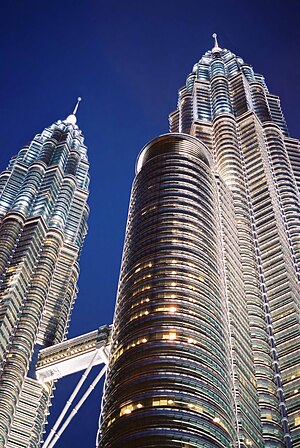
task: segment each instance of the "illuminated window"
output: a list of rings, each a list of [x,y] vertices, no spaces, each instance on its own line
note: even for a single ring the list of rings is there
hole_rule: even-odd
[[[168,336],[169,340],[176,340],[177,336],[176,332],[170,332]]]
[[[132,404],[130,405],[128,405],[122,408],[121,407],[120,416],[127,415],[131,414],[134,408]]]
[[[152,405],[155,406],[163,406],[172,405],[174,404],[174,400],[165,398],[154,398],[152,402]]]

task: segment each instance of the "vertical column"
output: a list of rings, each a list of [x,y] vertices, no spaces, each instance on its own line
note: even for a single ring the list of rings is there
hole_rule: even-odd
[[[223,233],[224,261],[225,265],[227,293],[229,304],[229,313],[231,325],[231,334],[234,363],[235,385],[237,393],[237,415],[240,429],[239,434],[240,443],[244,441],[253,446],[262,446],[262,440],[260,434],[260,421],[259,398],[256,391],[257,372],[252,367],[256,360],[255,343],[251,343],[251,338],[257,339],[257,326],[259,326],[266,341],[265,351],[266,363],[269,364],[269,350],[262,306],[261,294],[259,287],[257,268],[254,259],[255,255],[250,220],[244,175],[239,143],[237,135],[237,126],[234,117],[230,115],[222,115],[215,120],[213,126],[214,134],[216,169],[220,177],[220,202]],[[235,244],[238,247],[234,255]],[[256,316],[253,322],[252,315]],[[246,318],[248,312],[250,319]],[[269,373],[272,379],[272,372]]]

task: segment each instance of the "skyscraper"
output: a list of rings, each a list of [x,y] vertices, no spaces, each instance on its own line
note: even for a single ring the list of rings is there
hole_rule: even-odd
[[[138,158],[131,196],[112,336],[112,345],[102,406],[102,418],[99,442],[100,448],[165,447],[300,447],[300,309],[299,270],[300,257],[299,158],[299,141],[289,137],[278,97],[269,93],[263,76],[255,73],[250,65],[228,50],[220,48],[215,35],[215,45],[195,65],[179,95],[177,110],[170,114],[170,133],[156,138],[144,147]]]
[[[87,202],[89,180],[87,152],[83,136],[76,124],[77,103],[73,113],[65,121],[58,121],[39,134],[12,159],[7,168],[0,176],[0,270],[1,274],[0,295],[0,357],[1,361],[0,380],[0,447],[38,447],[45,422],[53,383],[42,384],[35,379],[35,365],[38,350],[61,341],[66,337],[70,315],[77,292],[77,280],[79,272],[78,260],[87,228],[88,207]]]

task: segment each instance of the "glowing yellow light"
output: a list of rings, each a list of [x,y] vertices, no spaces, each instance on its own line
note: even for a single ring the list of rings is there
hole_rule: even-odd
[[[220,418],[218,417],[214,417],[213,420],[214,423],[220,423]]]
[[[177,310],[178,309],[174,306],[172,306],[169,308],[169,312],[171,313],[175,313]]]
[[[188,338],[188,343],[193,344],[195,343],[195,340],[192,338]]]
[[[171,271],[171,274],[175,275],[176,273],[176,271]]]
[[[146,302],[149,302],[151,300],[148,298],[147,297]]]
[[[132,410],[131,412],[131,409],[128,408],[124,410],[124,414],[131,414]]]
[[[143,406],[140,402],[139,404],[138,402],[137,407],[139,409],[143,408]]]
[[[169,339],[171,340],[175,340],[177,336],[176,332],[171,332],[173,333],[169,333]]]
[[[144,337],[142,340],[143,343],[146,343],[147,341],[146,337],[145,339]]]
[[[294,393],[298,393],[299,391],[299,389],[295,389],[294,392]]]
[[[171,282],[171,286],[176,286],[176,282]]]
[[[148,315],[149,313],[149,311],[145,311],[145,313],[143,314]]]
[[[292,380],[296,378],[295,374],[294,376],[293,374],[291,378]]]
[[[169,401],[168,399],[168,404],[174,404],[174,401],[170,399]]]

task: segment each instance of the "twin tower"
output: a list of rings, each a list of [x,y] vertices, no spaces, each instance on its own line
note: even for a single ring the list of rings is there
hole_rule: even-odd
[[[177,110],[170,114],[170,133],[158,137],[145,146],[138,157],[130,204],[114,320],[110,338],[110,352],[102,404],[101,423],[97,444],[99,448],[281,448],[300,447],[300,156],[299,141],[289,137],[278,97],[269,93],[263,77],[253,72],[252,67],[228,50],[220,48],[215,37],[215,44],[194,67],[179,95]],[[87,228],[88,163],[82,134],[76,124],[75,113],[47,128],[13,158],[0,177],[0,257],[1,273],[0,296],[0,448],[38,448],[41,443],[53,382],[42,383],[36,378],[35,365],[40,348],[56,345],[65,339],[71,310],[77,292],[78,260]]]

